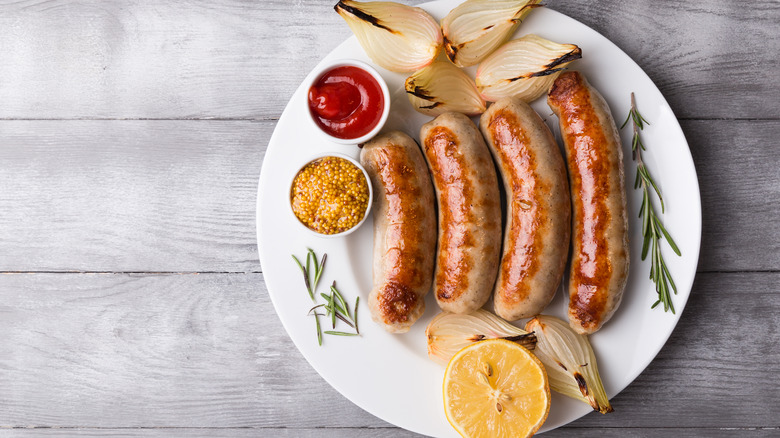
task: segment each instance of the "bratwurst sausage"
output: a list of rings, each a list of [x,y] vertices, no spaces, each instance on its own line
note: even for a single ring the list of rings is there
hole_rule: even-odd
[[[622,149],[620,138],[609,108],[601,95],[589,84],[580,72],[570,71],[562,74],[556,79],[548,95],[548,104],[558,117],[566,153],[569,173],[573,211],[572,257],[569,281],[569,322],[574,330],[583,334],[593,333],[609,320],[620,303],[627,280],[629,264],[628,227]]]
[[[433,290],[437,301],[442,310],[455,313],[470,313],[482,307],[489,298],[497,274],[501,240],[501,209],[497,178],[493,162],[481,134],[469,117],[459,113],[450,112],[442,114],[422,126],[420,136],[423,151],[432,176],[438,204],[438,247],[436,258]]]
[[[425,308],[424,297],[431,288],[436,240],[436,229],[433,190],[426,164],[418,146],[412,138],[398,130],[378,136],[364,145],[359,159],[370,177],[374,192],[374,200],[372,208],[374,225],[373,288],[369,296],[369,306],[373,320],[392,333],[406,332],[423,313]]]
[[[537,315],[550,303],[561,281],[567,259],[570,234],[570,199],[565,167],[561,153],[550,130],[536,112],[521,99],[509,97],[495,102],[481,117],[480,128],[494,157],[503,180],[507,202],[504,248],[494,294],[494,307],[497,314],[508,321]]]

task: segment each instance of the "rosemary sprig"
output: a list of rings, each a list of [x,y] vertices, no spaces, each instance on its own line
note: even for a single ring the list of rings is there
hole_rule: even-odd
[[[360,297],[356,298],[354,310],[350,311],[345,299],[336,287],[335,280],[330,287],[330,294],[320,293],[321,297],[325,300],[325,304],[317,304],[315,292],[324,269],[327,254],[323,254],[319,261],[316,254],[310,247],[307,252],[305,266],[295,255],[291,256],[303,274],[305,286],[312,300],[316,305],[309,310],[308,315],[314,316],[316,325],[318,344],[322,346],[322,334],[341,336],[360,336],[357,320],[357,311]],[[342,321],[351,328],[355,329],[355,333],[336,331],[336,320]],[[320,316],[329,318],[333,330],[323,331],[319,320]],[[325,310],[324,314],[316,312],[321,308]]]
[[[671,298],[670,290],[677,294],[677,289],[665,262],[660,247],[660,241],[665,238],[670,247],[677,255],[681,257],[681,252],[659,218],[650,195],[650,187],[657,196],[663,213],[665,209],[664,202],[659,189],[642,159],[642,151],[646,151],[646,146],[641,142],[640,131],[644,129],[645,124],[650,124],[638,111],[633,91],[631,97],[631,107],[628,115],[621,128],[625,127],[629,120],[633,121],[632,157],[637,165],[637,170],[634,187],[636,189],[641,188],[643,195],[639,216],[642,220],[642,233],[644,237],[641,257],[644,261],[651,249],[651,260],[650,279],[655,283],[658,299],[650,308],[654,308],[663,303],[665,312],[670,311],[674,314],[675,310]]]

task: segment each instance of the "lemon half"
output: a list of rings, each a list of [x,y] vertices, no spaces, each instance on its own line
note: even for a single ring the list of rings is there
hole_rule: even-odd
[[[463,437],[472,438],[527,437],[533,435],[545,421],[549,412],[551,398],[547,375],[541,362],[525,348],[515,343],[498,338],[474,343],[460,350],[450,361],[445,372],[443,394],[445,413],[449,422]]]

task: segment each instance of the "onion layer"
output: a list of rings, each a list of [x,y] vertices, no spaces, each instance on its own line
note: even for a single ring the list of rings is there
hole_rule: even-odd
[[[464,72],[447,61],[437,61],[415,73],[406,80],[405,89],[412,105],[417,111],[434,117],[448,111],[459,112],[471,116],[480,114],[486,110],[485,102],[480,95],[472,79]]]
[[[334,8],[345,20],[370,58],[377,64],[385,69],[397,72],[409,72],[418,70],[430,64],[436,57],[442,45],[443,40],[438,23],[424,10],[394,2],[361,2],[344,0],[337,3]]]
[[[489,101],[495,101],[506,96],[515,96],[527,102],[531,102],[547,92],[552,84],[563,69],[571,62],[582,57],[581,50],[578,46],[571,44],[561,44],[550,41],[533,34],[528,34],[519,39],[513,40],[503,45],[480,64],[476,76],[476,84],[483,97]]]
[[[500,338],[516,342],[529,350],[533,350],[536,342],[535,336],[484,310],[480,309],[471,314],[457,314],[446,312],[442,312],[431,321],[426,329],[426,334],[428,345],[428,355],[434,361],[445,366],[458,351],[471,343],[486,339]]]
[[[444,48],[449,59],[456,65],[460,67],[475,65],[501,45],[511,36],[527,14],[534,8],[539,6],[540,0],[467,0],[452,10],[441,22],[444,39]]]
[[[545,366],[552,389],[562,394],[582,401],[591,405],[593,409],[605,414],[613,411],[604,389],[599,373],[595,355],[586,336],[574,332],[566,322],[551,316],[539,315],[527,323],[525,327],[527,331],[533,331],[537,338],[537,344],[534,353]]]

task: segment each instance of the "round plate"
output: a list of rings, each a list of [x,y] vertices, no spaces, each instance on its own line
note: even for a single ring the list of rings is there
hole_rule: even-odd
[[[278,122],[267,149],[260,178],[257,207],[258,245],[265,281],[274,306],[289,336],[314,369],[341,394],[368,412],[399,427],[434,437],[458,437],[444,416],[442,401],[443,368],[427,358],[425,328],[439,309],[432,294],[428,294],[425,314],[406,335],[389,334],[371,321],[366,299],[372,285],[372,219],[355,232],[341,239],[322,239],[301,231],[289,207],[288,180],[310,157],[330,151],[358,157],[359,148],[326,142],[306,119],[306,89],[298,88]],[[534,33],[557,42],[578,44],[584,56],[570,66],[584,73],[592,85],[604,95],[617,122],[621,124],[629,109],[631,91],[635,92],[640,111],[650,123],[641,134],[648,151],[643,156],[665,199],[666,211],[661,218],[683,253],[680,258],[665,246],[663,252],[679,291],[673,298],[677,313],[664,313],[661,308],[650,309],[657,296],[649,277],[650,262],[640,260],[642,236],[637,216],[641,202],[640,192],[632,188],[636,165],[631,159],[629,127],[622,130],[630,216],[631,272],[622,303],[612,320],[590,338],[598,359],[601,375],[608,395],[613,398],[645,369],[670,336],[686,304],[696,271],[701,237],[701,206],[696,173],[684,135],[674,115],[661,93],[639,66],[610,41],[578,21],[543,7],[531,13],[516,34]],[[290,254],[305,256],[307,247],[329,257],[318,291],[323,293],[334,279],[348,302],[360,296],[359,324],[362,337],[325,336],[321,348],[317,343],[314,320],[306,312],[313,306]],[[402,89],[405,76],[377,68],[389,84],[393,97],[388,129],[402,129],[417,140],[420,126],[431,119],[413,111]],[[592,411],[588,405],[554,393],[550,413],[542,431],[550,430],[566,424]],[[325,58],[357,58],[374,65],[352,36]],[[442,19],[460,0],[444,0],[421,5],[437,19]],[[543,97],[531,104],[557,134],[557,123]],[[562,290],[544,313],[565,318],[566,301]]]

